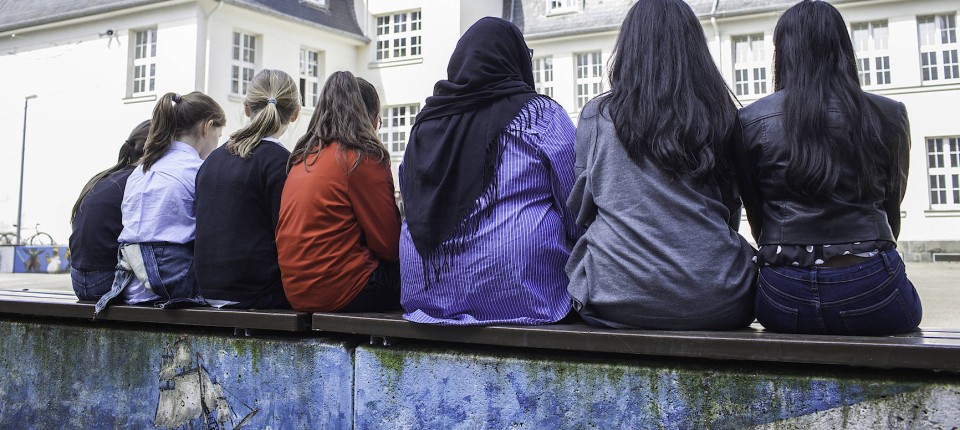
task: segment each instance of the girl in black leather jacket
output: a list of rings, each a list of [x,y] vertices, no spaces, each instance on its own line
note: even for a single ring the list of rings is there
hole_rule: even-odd
[[[900,205],[906,188],[909,150],[909,125],[903,104],[881,96],[863,93],[859,84],[854,50],[841,14],[827,2],[804,0],[786,11],[778,22],[774,34],[775,55],[774,76],[776,92],[740,110],[738,134],[733,150],[744,204],[754,236],[760,248],[757,263],[761,266],[755,308],[759,322],[772,331],[821,334],[880,335],[913,331],[923,316],[919,297],[905,273],[904,264],[895,247],[900,225]]]

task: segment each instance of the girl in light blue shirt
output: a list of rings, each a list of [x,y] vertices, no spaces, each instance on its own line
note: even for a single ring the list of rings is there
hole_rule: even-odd
[[[215,149],[226,121],[222,108],[210,97],[199,92],[182,95],[168,93],[159,100],[154,110],[150,131],[144,147],[144,156],[127,180],[121,207],[123,228],[118,240],[120,244],[116,276],[110,292],[103,296],[96,305],[95,313],[101,312],[110,301],[122,295],[127,304],[156,303],[163,307],[175,304],[202,304],[193,268],[193,245],[196,227],[195,210],[195,183],[197,172],[207,155]]]

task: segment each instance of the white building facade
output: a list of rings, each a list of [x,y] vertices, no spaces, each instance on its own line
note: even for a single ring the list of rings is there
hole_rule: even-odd
[[[380,90],[383,125],[379,134],[390,151],[395,178],[413,121],[437,80],[445,78],[447,62],[461,34],[482,16],[500,16],[519,25],[532,49],[537,90],[556,99],[575,121],[582,105],[608,89],[607,66],[620,25],[633,0],[46,0],[42,2],[7,2],[0,4],[0,229],[8,232],[15,221],[24,96],[40,95],[29,103],[23,213],[24,235],[29,236],[35,223],[64,243],[69,233],[69,210],[88,177],[114,163],[117,149],[133,126],[149,117],[158,96],[168,92],[204,91],[218,101],[228,114],[225,136],[243,124],[242,99],[246,84],[260,68],[284,69],[299,82],[304,104],[301,119],[281,138],[289,149],[304,132],[325,77],[336,70],[349,70],[371,81]],[[960,102],[960,77],[957,34],[958,6],[956,0],[833,0],[847,20],[860,59],[861,79],[866,89],[906,103],[912,129],[911,174],[902,213],[903,223],[900,248],[915,259],[929,259],[933,252],[960,252],[960,123],[955,112]],[[794,0],[687,0],[701,20],[714,60],[741,102],[745,105],[772,92],[772,32],[778,17]]]

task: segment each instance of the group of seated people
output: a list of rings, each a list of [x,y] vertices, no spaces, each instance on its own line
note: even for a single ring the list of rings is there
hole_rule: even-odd
[[[405,214],[402,219],[395,198],[388,150],[378,138],[380,102],[375,86],[345,70],[329,75],[307,130],[290,153],[278,139],[299,116],[301,100],[295,81],[281,70],[261,70],[250,83],[243,104],[248,123],[217,147],[226,118],[220,106],[204,93],[166,94],[158,100],[151,119],[137,126],[122,147],[118,164],[89,180],[72,211],[72,283],[79,299],[95,301],[97,314],[112,303],[338,312],[403,311],[407,321],[444,325],[543,324],[580,319],[594,326],[674,330],[721,330],[747,327],[756,319],[768,330],[789,333],[879,335],[913,331],[921,320],[921,303],[895,247],[908,169],[909,125],[903,104],[861,91],[853,48],[841,14],[827,2],[804,0],[784,12],[775,29],[774,93],[740,109],[711,57],[698,17],[683,0],[639,0],[623,21],[610,65],[610,90],[583,106],[576,128],[563,107],[535,90],[531,55],[518,27],[500,18],[482,18],[464,33],[450,58],[447,79],[437,82],[413,126],[398,176]],[[743,206],[759,250],[738,234]]]

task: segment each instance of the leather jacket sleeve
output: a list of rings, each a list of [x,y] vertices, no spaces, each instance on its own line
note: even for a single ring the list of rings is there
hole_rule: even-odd
[[[756,183],[756,177],[753,166],[758,166],[757,159],[755,152],[760,148],[750,148],[749,143],[757,140],[757,136],[746,136],[739,117],[734,126],[734,133],[731,141],[732,149],[732,157],[739,188],[740,195],[748,220],[754,240],[759,244],[764,216],[763,211],[763,202]]]
[[[892,120],[900,120],[896,128],[899,133],[891,143],[896,145],[895,151],[891,151],[895,156],[890,165],[896,175],[890,175],[894,180],[887,184],[884,206],[891,229],[895,238],[899,238],[901,223],[900,206],[906,192],[906,188],[909,168],[909,154],[911,146],[910,125],[905,106],[899,102],[898,117]]]

